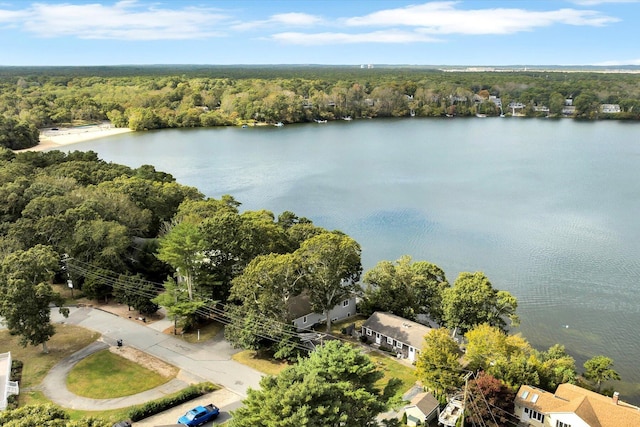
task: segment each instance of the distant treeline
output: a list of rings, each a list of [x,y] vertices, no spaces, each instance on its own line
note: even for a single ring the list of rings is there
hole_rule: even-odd
[[[205,127],[251,123],[290,123],[351,117],[438,117],[448,115],[468,116],[476,114],[497,115],[502,112],[494,98],[499,98],[506,114],[508,103],[524,104],[519,113],[528,116],[561,116],[566,99],[571,99],[574,107],[571,117],[590,119],[609,118],[638,120],[640,116],[640,74],[626,73],[576,72],[537,70],[510,72],[447,72],[435,69],[416,67],[363,68],[350,66],[193,66],[56,67],[0,67],[0,144],[13,149],[37,145],[37,128],[111,120],[113,125],[138,130],[180,127]],[[600,104],[618,104],[620,113],[602,114]]]

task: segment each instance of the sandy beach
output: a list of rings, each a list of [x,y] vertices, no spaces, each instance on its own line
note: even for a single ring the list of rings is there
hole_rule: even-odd
[[[104,137],[123,133],[132,132],[127,128],[118,128],[112,127],[108,122],[102,124],[68,128],[62,127],[41,129],[40,134],[40,142],[37,146],[18,151],[43,151],[53,149],[61,149],[69,145]]]

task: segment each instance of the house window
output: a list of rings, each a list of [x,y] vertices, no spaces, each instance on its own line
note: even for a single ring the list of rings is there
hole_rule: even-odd
[[[558,420],[557,422],[556,420],[556,427],[571,427],[571,425]]]
[[[304,316],[302,320],[303,324],[306,324],[307,322],[307,316]]]
[[[525,406],[524,411],[524,413],[527,414],[530,419],[533,419],[541,423],[544,423],[544,414],[542,414],[532,409],[526,408]]]
[[[404,348],[403,347],[403,344],[400,342],[396,341],[396,347],[400,349]]]
[[[391,345],[393,345],[393,339],[389,337],[387,337],[387,343]]]
[[[349,300],[344,300],[342,304],[343,307],[347,307],[349,304]]]
[[[366,335],[370,336],[372,335],[372,331],[371,330],[367,328],[366,331]]]

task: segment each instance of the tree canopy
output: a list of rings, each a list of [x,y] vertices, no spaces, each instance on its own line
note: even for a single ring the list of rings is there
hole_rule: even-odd
[[[383,375],[371,360],[357,348],[337,341],[329,341],[320,347],[307,358],[299,360],[297,364],[284,370],[276,377],[269,376],[262,378],[259,390],[250,389],[242,407],[233,412],[231,423],[233,427],[256,426],[309,426],[326,427],[330,426],[361,427],[372,425],[377,415],[386,408],[385,394],[376,384]]]
[[[19,250],[8,255],[0,263],[0,313],[10,332],[21,336],[21,345],[43,345],[43,352],[47,352],[46,343],[55,332],[55,328],[50,322],[50,304],[61,306],[62,301],[61,297],[53,291],[50,281],[59,267],[58,257],[50,247],[38,245],[26,250]],[[63,315],[68,316],[68,309],[60,307],[60,311]]]
[[[445,325],[451,329],[457,328],[461,333],[465,333],[477,325],[484,323],[504,329],[507,325],[505,319],[509,319],[513,326],[517,326],[519,318],[516,314],[517,300],[509,292],[496,290],[482,272],[469,273],[463,271],[458,277],[451,288],[446,289],[443,294],[443,320]]]

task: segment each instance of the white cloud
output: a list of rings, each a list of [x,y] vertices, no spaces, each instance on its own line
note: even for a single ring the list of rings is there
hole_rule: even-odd
[[[548,11],[533,11],[524,9],[510,8],[475,9],[466,10],[457,8],[458,2],[432,2],[400,8],[382,10],[363,16],[344,19],[345,24],[352,27],[370,26],[379,27],[403,26],[419,28],[425,33],[442,34],[509,34],[557,24],[589,26],[601,26],[618,21],[617,18],[607,16],[597,11],[571,9],[567,8]]]
[[[317,33],[285,32],[272,35],[270,38],[274,40],[289,44],[307,45],[346,44],[367,43],[401,43],[424,42],[435,42],[440,41],[430,36],[416,32],[412,32],[395,30],[387,30],[356,34],[331,32]]]
[[[86,39],[164,40],[177,39],[188,39],[212,37],[222,35],[215,30],[217,24],[229,18],[211,8],[187,7],[175,10],[159,8],[151,5],[143,5],[135,0],[125,0],[111,5],[103,5],[98,3],[86,4],[76,4],[62,3],[58,4],[34,3],[30,7],[19,12],[24,29],[39,36],[46,37],[73,36]]]
[[[250,30],[267,27],[281,26],[284,25],[292,27],[299,27],[319,25],[324,23],[323,19],[317,16],[304,13],[298,13],[292,12],[290,13],[276,14],[264,20],[259,20],[239,23],[232,26],[233,30]]]

